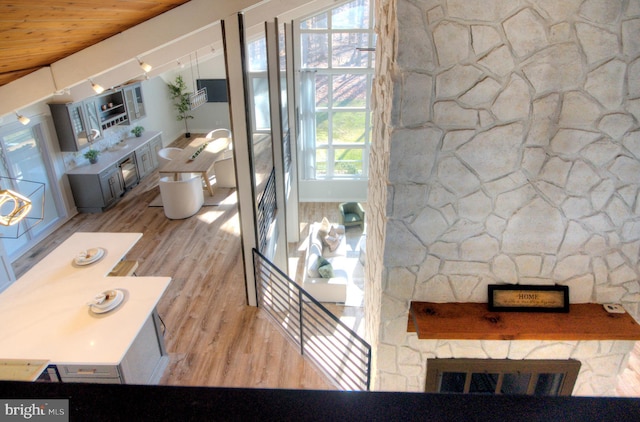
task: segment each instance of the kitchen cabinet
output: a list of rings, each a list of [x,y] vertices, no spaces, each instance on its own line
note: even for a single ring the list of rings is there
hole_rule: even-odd
[[[71,103],[50,103],[49,105],[60,145],[61,151],[73,152],[82,150],[92,142],[102,139],[103,131],[117,125],[130,124],[146,116],[141,86],[140,82],[122,88],[108,91],[98,96],[92,97],[82,101]]]
[[[151,131],[145,131],[141,137],[135,137],[127,138],[115,148],[108,149],[101,152],[98,163],[81,165],[69,170],[67,174],[75,201],[76,206],[79,212],[101,212],[115,203],[123,196],[126,190],[134,186],[138,181],[152,172],[158,166],[157,151],[162,148],[162,141],[161,132]]]
[[[72,103],[50,103],[49,105],[57,135],[61,151],[68,151],[73,152],[82,150],[92,142],[102,138],[101,126],[98,119],[96,104],[93,98],[89,100]]]
[[[98,365],[94,364],[76,365],[57,365],[61,380],[66,382],[106,383],[117,384],[157,384],[166,364],[166,352],[159,319],[157,311],[154,311],[147,320],[129,348],[121,362],[117,365]]]
[[[153,161],[153,165],[154,169],[158,167],[159,166],[158,155],[159,151],[163,148],[163,145],[161,136],[157,136],[151,140],[149,144],[150,144],[151,156]]]
[[[162,139],[160,136],[156,136],[158,137],[153,138],[149,144],[149,149],[151,149],[151,157],[153,160],[153,168],[157,168],[161,164],[158,160],[158,153],[162,148]]]
[[[137,165],[139,177],[142,178],[146,176],[150,173],[155,169],[149,143],[145,145],[139,148],[135,152]]]
[[[102,130],[98,108],[97,101],[93,99],[90,99],[83,101],[83,105],[89,131],[91,138],[91,142],[96,141],[102,139]]]
[[[121,90],[112,90],[114,91],[109,91],[95,98],[95,102],[97,105],[101,129],[104,130],[116,125],[129,123],[123,94]]]
[[[156,136],[152,140],[135,151],[139,177],[142,178],[146,176],[158,167],[158,161],[157,154],[160,149],[162,149],[162,140],[160,136]]]
[[[122,175],[119,165],[115,165],[108,170],[99,175],[103,201],[102,206],[103,209],[108,207],[117,201],[125,191],[124,181]]]
[[[142,92],[141,84],[136,82],[135,84],[129,85],[122,88],[122,92],[124,96],[129,124],[141,119],[146,116],[146,114]]]
[[[70,174],[68,175],[71,188],[78,211],[83,212],[100,212],[112,205],[124,194],[125,190],[120,169],[117,163],[110,166],[99,174]]]

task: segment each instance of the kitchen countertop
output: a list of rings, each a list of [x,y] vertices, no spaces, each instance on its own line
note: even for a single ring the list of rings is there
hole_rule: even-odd
[[[100,153],[97,163],[93,164],[88,163],[77,167],[67,171],[67,174],[89,174],[93,175],[102,173],[106,169],[115,164],[142,146],[149,142],[154,138],[162,134],[161,132],[155,131],[146,131],[139,137],[128,137],[122,142],[123,146],[106,150]]]
[[[171,277],[107,277],[108,273],[126,254],[143,234],[137,233],[75,233],[47,256],[0,294],[0,355],[0,359],[46,359],[56,364],[90,364],[113,365],[119,364],[171,281]],[[114,288],[125,290],[125,299],[118,308],[103,314],[93,314],[86,305],[97,293]],[[102,247],[107,251],[99,261],[89,265],[78,266],[73,261],[78,252],[93,247]]]

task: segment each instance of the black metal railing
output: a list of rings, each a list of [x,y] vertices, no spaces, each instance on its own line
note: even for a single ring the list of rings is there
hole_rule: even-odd
[[[301,354],[305,356],[339,388],[351,391],[368,391],[370,386],[371,346],[342,322],[324,306],[255,249],[253,249],[255,275],[258,291],[258,306],[265,310],[283,332],[288,337],[300,348]]]
[[[272,169],[266,183],[265,188],[259,200],[257,208],[257,219],[258,241],[259,251],[264,252],[268,243],[269,230],[275,219],[277,208],[275,181],[275,169]]]

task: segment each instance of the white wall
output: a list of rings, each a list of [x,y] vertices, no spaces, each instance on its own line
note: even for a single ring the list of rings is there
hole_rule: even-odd
[[[158,77],[142,82],[143,97],[147,116],[136,124],[143,126],[147,130],[162,131],[163,146],[166,146],[178,137],[183,131],[182,123],[176,120],[174,109],[169,100],[168,90],[166,84],[162,78]]]
[[[337,181],[327,180],[299,180],[299,202],[367,202],[367,190],[368,180],[341,180]]]
[[[181,75],[186,85],[189,92],[194,92],[197,88],[194,80],[201,79],[222,79],[226,77],[224,57],[221,53],[216,55],[204,62],[199,62],[192,56],[190,64],[188,61],[184,63],[184,68],[177,71],[167,72],[161,76],[164,81],[173,83],[178,75]],[[212,130],[218,128],[225,128],[230,129],[229,110],[228,103],[206,103],[191,112],[194,118],[188,120],[188,128],[190,133],[207,133]],[[184,120],[178,123],[177,131],[172,139],[185,132]],[[175,109],[171,108],[172,113],[169,118],[176,122]],[[168,92],[165,87],[166,94],[165,98],[169,99]]]

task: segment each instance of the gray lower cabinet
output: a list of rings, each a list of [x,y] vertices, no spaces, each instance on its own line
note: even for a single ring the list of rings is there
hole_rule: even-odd
[[[139,176],[141,179],[151,173],[155,169],[149,143],[137,149],[135,152],[137,167]]]
[[[158,156],[158,152],[163,148],[162,139],[160,135],[159,135],[155,137],[149,142],[150,153],[151,151],[151,158],[153,163],[153,167],[154,169],[158,167],[159,165]]]
[[[149,132],[144,134],[142,138],[131,138],[127,143],[132,147],[124,152],[112,153],[106,151],[104,162],[106,166],[84,166],[67,173],[76,206],[79,212],[101,212],[113,205],[123,196],[126,190],[134,186],[136,182],[152,173],[159,166],[157,152],[163,147],[160,132]],[[128,177],[136,172],[134,182]]]
[[[68,175],[76,206],[80,212],[101,212],[115,203],[123,194],[125,190],[120,169],[118,164],[114,164],[102,172],[96,175],[88,174],[70,174]]]
[[[151,140],[146,144],[139,148],[135,151],[138,173],[141,179],[149,174],[158,167],[158,161],[157,154],[160,149],[162,149],[162,138],[158,135]]]
[[[115,384],[157,384],[168,363],[168,358],[164,345],[164,340],[161,333],[157,312],[154,312],[147,320],[122,360],[118,365],[102,365],[98,364],[76,365],[56,364],[62,382],[108,383]]]

